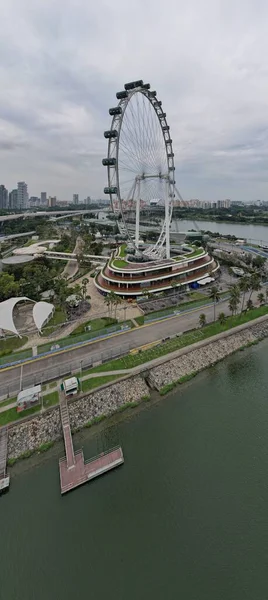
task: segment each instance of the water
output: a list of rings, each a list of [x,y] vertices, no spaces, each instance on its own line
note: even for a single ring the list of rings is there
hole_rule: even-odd
[[[263,225],[249,224],[220,223],[213,221],[195,221],[194,223],[190,220],[177,220],[173,219],[171,226],[171,231],[174,232],[178,231],[185,232],[191,229],[195,229],[195,223],[201,231],[202,230],[221,233],[223,235],[234,235],[238,238],[245,238],[249,241],[262,241],[268,244],[268,227]]]
[[[111,424],[83,432],[82,439],[75,438],[77,448],[83,442],[86,457],[118,442],[122,444],[125,456],[125,466],[61,498],[59,490],[58,454],[62,454],[61,446],[54,449],[54,455],[46,455],[45,462],[34,466],[25,460],[12,471],[12,483],[9,493],[0,498],[0,598],[4,600],[64,600],[86,598],[117,600],[134,600],[148,598],[155,600],[267,600],[268,532],[268,369],[268,340],[257,346],[239,353],[200,375],[165,398],[146,405],[132,412],[130,417],[121,414]]]

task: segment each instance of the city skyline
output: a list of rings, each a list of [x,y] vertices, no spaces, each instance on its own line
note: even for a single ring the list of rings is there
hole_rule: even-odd
[[[27,181],[32,194],[37,197],[42,189],[48,189],[59,198],[70,201],[75,189],[81,198],[86,197],[89,189],[92,197],[101,198],[106,184],[106,173],[100,162],[108,150],[102,132],[110,126],[108,111],[116,102],[115,95],[127,81],[140,77],[151,82],[167,113],[174,145],[177,184],[184,199],[198,197],[207,200],[228,197],[237,200],[267,199],[268,191],[267,169],[268,139],[266,52],[268,48],[266,29],[268,6],[260,0],[257,12],[253,0],[220,3],[207,0],[201,4],[196,0],[185,3],[171,0],[169,7],[172,23],[167,33],[162,29],[167,15],[166,6],[149,1],[146,5],[139,0],[129,8],[120,0],[109,6],[103,0],[93,7],[83,0],[55,3],[36,0],[33,12],[31,0],[13,0],[8,4],[0,0],[2,10],[0,122],[0,149],[2,177],[8,190],[13,189],[14,172],[17,180]],[[164,35],[166,40],[165,44],[158,42]],[[137,27],[139,31],[138,45],[136,35]]]

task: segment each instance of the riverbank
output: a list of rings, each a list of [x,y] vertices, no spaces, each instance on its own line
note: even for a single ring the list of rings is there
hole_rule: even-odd
[[[128,375],[116,383],[107,383],[100,388],[71,401],[69,405],[70,422],[72,431],[77,431],[85,427],[89,427],[114,414],[130,407],[134,407],[141,402],[150,399],[153,388],[163,396],[178,384],[188,380],[199,372],[213,365],[239,350],[257,343],[268,336],[268,316],[264,316],[252,323],[242,325],[231,331],[223,332],[213,339],[209,338],[173,353],[172,356],[159,358],[146,365],[140,365],[133,374]],[[28,419],[21,423],[15,423],[9,426],[8,449],[9,464],[13,464],[18,458],[27,458],[35,452],[43,452],[49,449],[54,442],[62,438],[62,432],[59,407],[52,407],[44,413]]]

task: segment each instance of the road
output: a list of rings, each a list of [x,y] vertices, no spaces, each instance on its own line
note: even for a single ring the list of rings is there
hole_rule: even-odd
[[[112,352],[122,346],[132,349],[197,327],[200,313],[204,313],[208,322],[213,321],[213,306],[194,309],[190,312],[186,313],[151,324],[146,325],[123,333],[113,335],[112,337],[93,342],[90,342],[76,348],[68,350],[63,350],[48,356],[23,363],[23,368],[20,366],[8,367],[0,370],[0,397],[6,393],[6,389],[10,386],[10,394],[20,389],[20,377],[23,377],[23,387],[27,387],[36,383],[47,381],[57,376],[55,371],[58,367],[58,377],[60,377],[60,369],[64,367],[71,371],[78,368],[80,363],[89,359],[91,355],[95,356],[109,350]],[[229,315],[228,300],[219,303],[216,307],[216,318],[221,311]]]

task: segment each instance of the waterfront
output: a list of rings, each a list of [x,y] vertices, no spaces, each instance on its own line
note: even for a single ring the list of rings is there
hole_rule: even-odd
[[[264,225],[252,224],[229,223],[201,220],[202,221],[195,220],[194,222],[190,220],[177,220],[173,219],[171,226],[171,232],[186,231],[196,228],[195,223],[200,230],[210,231],[214,233],[219,233],[223,235],[234,235],[238,238],[245,238],[249,241],[261,241],[268,244],[268,227]]]
[[[267,440],[268,418],[267,387],[268,339],[256,346],[236,354],[177,389],[172,395],[134,410],[129,418],[122,414],[96,429],[85,431],[75,438],[76,448],[83,443],[86,457],[119,443],[123,445],[125,465],[107,476],[87,485],[64,498],[60,496],[57,457],[63,453],[62,445],[57,446],[42,464],[31,468],[32,461],[19,463],[12,472],[11,491],[0,499],[1,523],[0,563],[1,567],[0,598],[28,600],[66,599],[91,595],[99,599],[135,600],[140,597],[171,600],[180,596],[185,600],[240,600],[244,599],[267,600],[266,588],[268,521],[267,511],[268,495],[268,447]]]

